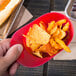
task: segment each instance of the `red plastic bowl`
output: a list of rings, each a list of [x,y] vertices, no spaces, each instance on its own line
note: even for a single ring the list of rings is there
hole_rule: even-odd
[[[66,37],[65,40],[64,40],[67,45],[70,43],[73,37],[74,31],[73,33],[74,29],[73,31],[73,26],[69,19],[64,15],[59,13],[53,12],[51,13],[47,13],[41,16],[29,24],[23,27],[16,32],[14,34],[12,37],[11,42],[11,46],[15,45],[16,44],[22,44],[24,48],[22,53],[18,60],[17,61],[24,66],[31,67],[36,67],[41,65],[45,63],[54,57],[56,55],[44,58],[39,58],[31,54],[31,53],[30,51],[29,53],[30,49],[28,51],[28,48],[25,48],[24,42],[25,44],[26,40],[22,35],[25,34],[28,34],[26,33],[30,30],[28,29],[34,25],[32,24],[37,24],[41,21],[43,21],[46,25],[51,21],[55,20],[56,21],[63,19],[64,19],[68,20],[66,21],[70,23],[69,32],[69,36]],[[58,53],[62,51],[63,50],[59,51]]]

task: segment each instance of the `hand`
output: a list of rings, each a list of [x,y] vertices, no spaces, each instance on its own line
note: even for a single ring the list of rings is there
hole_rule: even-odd
[[[13,76],[15,74],[17,69],[19,65],[16,61],[20,55],[23,49],[22,45],[18,44],[17,44],[10,48],[10,39],[6,39],[1,41],[0,42],[0,76],[10,76],[8,75]]]

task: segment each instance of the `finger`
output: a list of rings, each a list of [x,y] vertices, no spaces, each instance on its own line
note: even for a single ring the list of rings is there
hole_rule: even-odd
[[[4,62],[6,62],[4,63],[4,67],[7,67],[10,66],[13,62],[15,62],[19,57],[23,49],[23,46],[19,44],[14,45],[13,47],[12,47],[7,51],[6,55],[4,56]],[[7,63],[5,64],[5,63]]]
[[[5,39],[1,41],[0,42],[0,56],[3,56],[9,48],[10,46],[10,40],[12,39]]]
[[[17,62],[13,64],[9,71],[9,74],[12,76],[15,74],[19,66],[19,62],[18,64]]]

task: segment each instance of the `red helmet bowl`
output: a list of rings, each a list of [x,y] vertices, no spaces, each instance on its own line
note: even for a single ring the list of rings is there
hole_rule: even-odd
[[[41,58],[35,56],[31,54],[31,53],[30,49],[26,47],[26,38],[25,38],[21,35],[26,34],[28,34],[26,33],[30,30],[28,29],[34,25],[32,24],[39,24],[40,21],[43,21],[46,25],[46,27],[48,23],[54,20],[55,21],[61,20],[62,19],[66,19],[66,21],[70,23],[69,30],[69,36],[68,34],[64,40],[67,45],[69,45],[73,37],[74,31],[73,26],[70,20],[64,15],[60,13],[54,12],[50,13],[47,13],[43,15],[36,19],[32,22],[27,25],[26,25],[20,29],[16,32],[14,34],[12,37],[11,41],[10,46],[12,46],[16,44],[22,44],[24,48],[22,53],[20,57],[19,57],[17,61],[19,61],[17,62],[24,66],[32,68],[32,67],[36,67],[41,65],[47,62],[52,59],[55,55],[49,57]],[[57,53],[57,54],[62,51],[62,50]]]

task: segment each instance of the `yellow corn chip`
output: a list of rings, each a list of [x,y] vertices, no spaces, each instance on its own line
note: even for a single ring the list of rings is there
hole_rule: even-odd
[[[58,36],[55,36],[60,39],[63,39],[66,35],[66,33],[62,30],[61,29],[59,30],[60,32]]]
[[[71,51],[69,47],[67,46],[65,45],[67,44],[63,43],[65,42],[57,38],[55,38],[55,40],[65,51],[70,53]]]
[[[32,38],[27,35],[26,38],[26,43],[27,47],[30,47],[32,43],[33,45],[35,42]]]
[[[54,48],[60,50],[58,49],[62,49],[60,45],[55,42],[54,39],[51,38],[50,41],[51,46],[54,47]]]
[[[33,50],[31,51],[35,51],[40,45],[41,44],[32,43],[30,46],[30,48]]]
[[[69,27],[69,22],[67,22],[63,28],[63,31],[68,31]]]
[[[66,19],[63,19],[58,21],[57,20],[56,24],[61,26],[62,24],[66,23]]]
[[[51,51],[52,49],[50,43],[49,43],[45,45],[43,45],[38,49],[37,50],[41,52],[49,54],[51,56],[52,56]]]
[[[50,21],[52,22],[48,23],[48,27],[47,30],[49,33],[54,26],[55,24],[55,21]]]
[[[57,30],[57,26],[55,25],[56,26],[52,28],[50,32],[50,35],[54,34]]]
[[[33,25],[32,29],[31,29],[27,35],[28,35],[27,39],[29,36],[29,41],[39,44],[47,44],[49,42],[50,36],[48,33],[41,28],[36,24],[34,25]]]
[[[39,51],[35,51],[34,53],[33,51],[33,54],[41,58],[43,58],[40,52]]]
[[[56,32],[51,36],[54,37],[58,36],[60,32],[58,28],[57,28]]]

